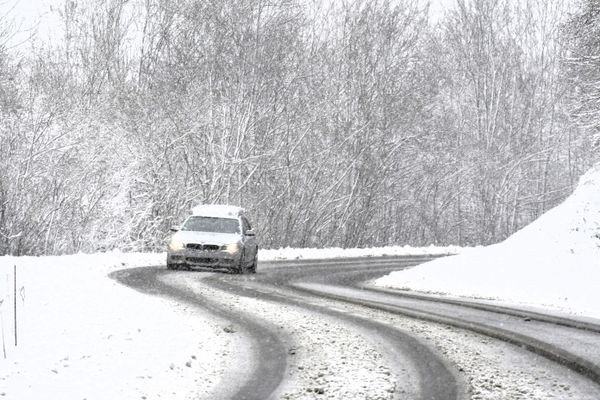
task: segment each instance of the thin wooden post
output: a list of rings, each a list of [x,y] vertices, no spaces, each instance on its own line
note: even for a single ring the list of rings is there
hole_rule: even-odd
[[[14,265],[14,297],[13,295],[14,303],[14,332],[15,348],[17,345],[18,341],[17,320],[17,267],[18,266]]]
[[[4,299],[0,299],[0,315],[1,333],[2,341],[3,355],[5,360],[7,357],[5,340],[4,329],[5,329],[4,322],[3,314],[2,310],[2,306]]]

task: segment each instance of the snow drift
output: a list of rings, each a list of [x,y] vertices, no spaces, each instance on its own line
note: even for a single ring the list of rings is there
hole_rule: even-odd
[[[581,178],[575,192],[561,204],[543,215],[531,224],[514,234],[505,241],[488,247],[466,250],[458,255],[435,260],[406,271],[397,271],[376,281],[376,285],[401,289],[479,298],[502,300],[508,302],[549,308],[597,318],[600,318],[600,291],[597,286],[600,281],[600,165],[596,165]]]

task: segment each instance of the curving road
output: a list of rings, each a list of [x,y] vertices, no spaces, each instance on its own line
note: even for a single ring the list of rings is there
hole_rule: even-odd
[[[224,378],[229,384],[213,398],[234,399],[310,399],[327,398],[350,399],[545,399],[554,398],[583,400],[600,398],[600,326],[594,321],[574,320],[558,316],[505,308],[488,303],[467,302],[435,296],[422,296],[396,291],[375,289],[364,283],[386,273],[427,261],[428,257],[382,257],[374,258],[260,263],[257,275],[233,275],[211,272],[168,271],[155,267],[119,271],[112,276],[120,282],[149,294],[168,296],[201,308],[230,321],[251,343],[247,370],[232,369],[232,376]]]

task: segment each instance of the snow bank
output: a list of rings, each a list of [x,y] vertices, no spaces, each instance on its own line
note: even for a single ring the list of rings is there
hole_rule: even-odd
[[[397,271],[376,281],[376,285],[395,288],[479,298],[496,299],[519,304],[544,307],[592,317],[600,318],[600,291],[598,287],[600,280],[600,164],[582,177],[576,190],[565,202],[544,214],[537,220],[499,244],[465,251],[459,255],[436,260],[405,271]]]
[[[303,259],[323,259],[340,258],[363,257],[396,256],[427,255],[441,255],[456,254],[462,252],[463,248],[456,246],[452,246],[440,247],[436,246],[422,247],[400,246],[387,246],[389,247],[369,248],[356,248],[352,249],[332,248],[317,249],[311,248],[303,248],[261,249],[258,255],[260,261],[290,260]]]

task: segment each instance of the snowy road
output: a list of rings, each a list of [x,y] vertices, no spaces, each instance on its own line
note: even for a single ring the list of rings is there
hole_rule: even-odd
[[[384,258],[261,263],[257,275],[230,275],[221,273],[172,271],[154,268],[126,270],[116,274],[117,279],[144,292],[170,297],[203,309],[230,322],[229,332],[246,337],[247,348],[241,350],[222,380],[225,384],[207,398],[255,399],[464,399],[550,399],[600,399],[600,328],[589,323],[573,327],[570,321],[531,314],[509,314],[500,309],[475,308],[449,302],[432,301],[364,288],[360,284],[390,271],[422,262],[424,257]]]
[[[283,378],[283,373],[286,367],[286,351],[282,340],[284,335],[277,333],[275,328],[261,321],[247,318],[243,312],[232,310],[209,300],[200,294],[179,285],[164,283],[160,278],[169,272],[154,268],[139,268],[137,269],[119,271],[113,274],[113,278],[126,285],[146,293],[174,298],[175,300],[201,308],[230,322],[227,326],[227,333],[234,333],[241,328],[243,334],[251,339],[251,349],[243,349],[237,356],[236,366],[230,368],[229,373],[233,372],[233,378],[228,385],[221,385],[215,393],[210,394],[216,398],[244,399],[255,398],[268,398]],[[173,336],[176,340],[178,335],[175,331]],[[252,392],[253,396],[249,398],[248,394]],[[241,350],[239,345],[236,350]],[[247,352],[243,350],[252,350]]]

